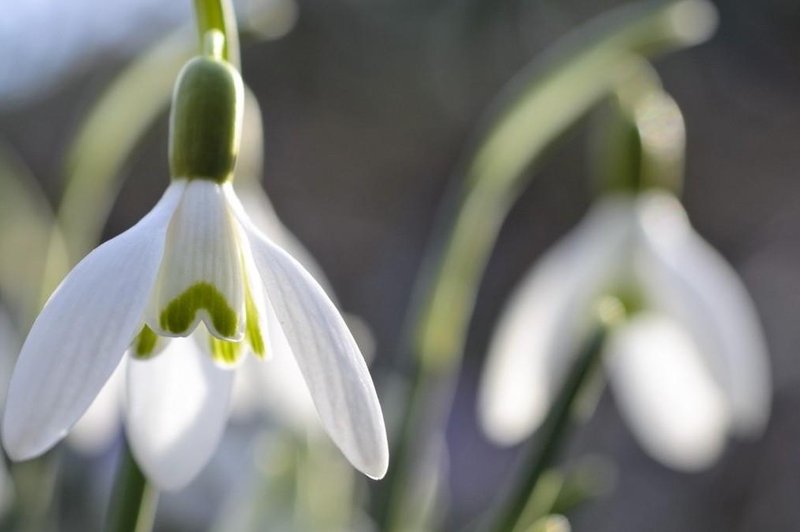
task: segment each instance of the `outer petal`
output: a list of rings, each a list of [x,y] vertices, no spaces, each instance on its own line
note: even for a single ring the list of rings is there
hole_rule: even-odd
[[[229,400],[235,372],[218,367],[200,348],[194,334],[191,338],[174,338],[159,356],[148,360],[130,359],[128,366],[126,427],[133,454],[147,476],[162,490],[180,489],[193,479],[206,464],[215,450],[222,435],[227,420]]]
[[[67,438],[67,442],[80,451],[91,454],[102,452],[108,448],[121,427],[122,394],[126,364],[125,360],[123,359],[98,394],[88,409],[80,419],[73,427]]]
[[[489,349],[479,395],[479,419],[490,437],[499,443],[512,444],[521,440],[538,427],[548,409],[553,392],[558,388],[571,359],[587,331],[591,301],[604,290],[611,288],[627,257],[627,247],[634,229],[634,212],[632,200],[627,197],[611,196],[598,203],[580,224],[566,236],[533,267],[516,290],[501,317]]]
[[[605,359],[611,386],[621,412],[642,445],[653,457],[674,468],[684,470],[696,470],[710,465],[721,453],[726,439],[730,421],[730,413],[721,390],[715,382],[691,338],[675,323],[663,315],[645,313],[635,317],[610,338]]]
[[[299,263],[263,236],[252,224],[244,213],[232,189],[228,187],[227,194],[231,205],[246,230],[257,269],[262,279],[269,303],[278,320],[268,320],[278,322],[298,363],[326,431],[354,466],[372,478],[382,478],[388,466],[388,447],[382,411],[368,369],[356,343],[339,312],[322,289]]]
[[[690,332],[732,405],[735,427],[742,434],[759,433],[768,419],[771,393],[769,358],[762,330],[752,302],[738,276],[728,263],[691,228],[684,210],[673,197],[663,194],[651,194],[642,199],[639,210],[643,237],[642,269],[641,277],[654,306],[672,315]]]
[[[245,301],[239,242],[234,220],[228,211],[221,187],[212,181],[196,179],[188,182],[182,199],[169,226],[168,243],[147,317],[148,325],[161,336],[187,336],[202,320],[213,335],[223,339],[241,340],[244,334]]]
[[[51,297],[36,320],[24,344],[11,380],[3,423],[3,443],[10,457],[16,460],[28,459],[43,453],[63,437],[89,406],[112,373],[141,324],[143,312],[156,277],[163,250],[168,221],[183,190],[182,184],[174,184],[169,187],[159,203],[145,218],[132,228],[94,250],[71,271]]]

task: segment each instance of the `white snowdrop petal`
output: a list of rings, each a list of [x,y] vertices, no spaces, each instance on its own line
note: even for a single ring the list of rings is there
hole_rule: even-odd
[[[258,291],[253,296],[265,306],[258,306],[260,331],[266,345],[265,359],[261,360],[250,356],[246,362],[247,367],[237,379],[234,389],[234,408],[247,410],[242,401],[249,388],[251,400],[255,399],[258,405],[287,425],[298,431],[302,431],[319,424],[318,417],[306,383],[299,369],[291,348],[272,307],[264,300],[265,291],[259,276],[254,284]]]
[[[147,324],[158,334],[168,336],[188,336],[201,320],[213,335],[222,339],[241,340],[244,334],[244,290],[239,241],[234,220],[227,207],[221,185],[201,178],[188,181],[181,201],[170,222],[166,249],[151,302],[148,308]]]
[[[674,198],[665,194],[653,194],[641,199],[640,216],[644,245],[641,277],[653,305],[677,319],[692,335],[732,406],[736,430],[742,435],[759,434],[768,420],[771,398],[771,379],[766,341],[754,306],[741,280],[725,259],[693,230],[683,209]]]
[[[99,453],[107,449],[121,427],[122,394],[126,361],[123,359],[98,394],[88,409],[70,431],[67,437],[67,442],[78,451],[89,454]]]
[[[3,443],[10,457],[16,460],[28,459],[43,453],[61,439],[86,410],[112,373],[140,326],[144,309],[156,277],[163,252],[167,225],[183,190],[183,184],[173,183],[156,206],[143,220],[129,230],[95,249],[72,270],[53,294],[36,320],[23,346],[10,383],[3,423]]]
[[[605,290],[613,286],[627,257],[627,249],[634,226],[634,212],[632,200],[628,197],[610,196],[599,202],[575,228],[542,257],[521,282],[501,316],[490,346],[479,392],[479,418],[484,429],[492,439],[501,444],[513,444],[519,442],[538,427],[548,410],[553,393],[559,386],[590,325],[591,302]]]
[[[294,259],[263,236],[252,224],[244,213],[231,188],[227,192],[231,204],[247,233],[256,266],[264,284],[268,302],[272,308],[306,382],[324,427],[333,440],[354,466],[372,478],[382,478],[388,466],[388,446],[381,408],[366,364],[353,337],[339,312],[322,289],[305,269]]]
[[[159,356],[146,360],[129,359],[127,385],[126,428],[133,455],[149,479],[163,490],[179,489],[191,481],[204,467],[217,447],[225,428],[231,391],[235,372],[218,367],[200,348],[197,342],[203,340],[194,336],[173,339]]]
[[[655,314],[647,313],[638,315],[611,336],[607,345],[605,359],[612,391],[622,415],[645,450],[655,458],[669,466],[681,470],[696,470],[709,466],[721,453],[725,443],[730,421],[730,414],[721,391],[711,376],[696,346],[681,328],[666,317]]]

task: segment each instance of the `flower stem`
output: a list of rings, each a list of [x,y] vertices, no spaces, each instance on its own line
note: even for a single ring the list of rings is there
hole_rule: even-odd
[[[231,0],[195,0],[194,3],[197,22],[198,35],[200,40],[200,49],[204,47],[205,36],[209,30],[216,30],[222,33],[225,38],[221,57],[239,69],[240,65],[239,39],[236,19]]]
[[[147,481],[130,452],[127,443],[123,449],[116,477],[105,528],[106,532],[148,532],[152,530],[158,499],[158,493]]]
[[[581,391],[592,375],[601,357],[600,356],[608,331],[608,325],[600,325],[594,332],[576,359],[542,425],[537,434],[537,438],[528,455],[518,469],[522,473],[505,497],[501,498],[499,508],[496,512],[491,524],[486,530],[501,532],[510,532],[515,530],[529,503],[531,496],[535,492],[543,473],[551,466],[568,433],[570,417]]]

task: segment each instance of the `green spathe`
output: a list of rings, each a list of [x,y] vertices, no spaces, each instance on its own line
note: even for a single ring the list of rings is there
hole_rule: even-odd
[[[173,334],[182,335],[187,333],[194,322],[197,312],[202,309],[206,310],[216,331],[221,335],[228,338],[234,338],[237,332],[238,318],[237,314],[228,304],[223,294],[211,284],[206,282],[200,282],[191,286],[180,295],[171,301],[161,313],[159,319],[160,328]]]
[[[213,57],[199,56],[188,62],[180,73],[174,92],[170,118],[170,140],[169,149],[170,169],[172,177],[185,177],[191,179],[206,179],[221,183],[231,179],[239,150],[244,96],[242,79],[238,71],[228,63]]]

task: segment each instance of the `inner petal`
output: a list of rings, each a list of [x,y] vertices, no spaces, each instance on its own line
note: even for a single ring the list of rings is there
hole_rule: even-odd
[[[187,185],[182,199],[171,220],[158,281],[154,289],[147,318],[148,325],[157,334],[167,336],[187,336],[202,321],[212,335],[225,340],[240,341],[245,335],[245,291],[239,237],[235,221],[229,212],[220,185],[206,180],[191,180]]]
[[[159,337],[150,327],[144,325],[139,333],[131,344],[130,352],[132,357],[139,359],[146,359],[154,357],[162,351],[166,343],[163,338]]]
[[[253,354],[260,358],[265,358],[270,351],[268,347],[266,338],[268,327],[267,321],[271,319],[264,294],[263,284],[254,262],[248,239],[238,220],[236,226],[239,236],[241,259],[242,266],[245,276],[245,305],[246,313],[245,338]]]

